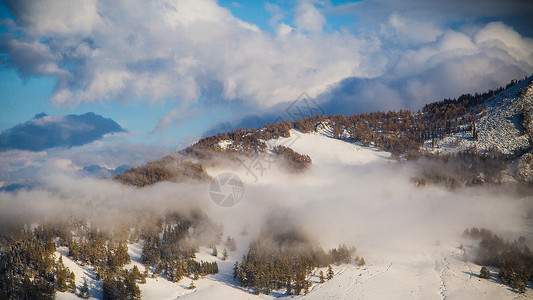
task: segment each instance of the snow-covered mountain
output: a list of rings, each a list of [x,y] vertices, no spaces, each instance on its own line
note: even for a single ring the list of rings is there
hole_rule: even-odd
[[[33,202],[19,202],[20,210],[36,216],[52,214],[69,225],[68,233],[52,225],[49,235],[35,231],[35,240],[48,235],[55,246],[51,255],[73,273],[78,289],[86,280],[92,298],[104,298],[104,281],[110,276],[115,289],[126,289],[128,277],[138,286],[143,299],[258,299],[285,298],[328,299],[515,299],[520,291],[527,297],[533,296],[532,290],[519,284],[523,274],[510,267],[512,282],[497,278],[504,267],[505,253],[520,253],[527,262],[533,242],[533,199],[531,191],[533,85],[531,76],[493,95],[465,97],[436,104],[419,113],[408,112],[367,114],[354,117],[334,116],[317,116],[301,121],[272,124],[256,130],[239,130],[205,138],[181,152],[127,171],[109,181],[86,178],[58,178],[50,189],[0,194],[8,204],[23,199],[47,199],[51,203],[43,207]],[[302,282],[309,286],[299,289],[300,295],[287,294],[286,281],[277,287],[266,274],[276,268],[272,254],[269,270],[261,269],[259,259],[250,267],[243,262],[265,249],[257,247],[263,237],[274,246],[267,253],[298,253],[287,269],[296,270],[307,261],[313,262],[287,281],[295,288]],[[496,254],[487,250],[491,242],[462,235],[465,228],[488,228],[495,232]],[[116,271],[114,257],[124,248],[119,240],[126,243],[130,261]],[[216,263],[218,272],[202,270],[202,276],[190,271],[190,265]],[[339,244],[346,244],[355,256],[335,263],[332,257],[346,247]],[[57,299],[78,299],[81,293],[57,292]],[[424,184],[420,182],[447,182],[475,177],[452,185]],[[98,259],[89,255],[90,249],[100,249],[105,257]],[[222,249],[229,248],[226,238],[234,241],[235,247],[224,257]],[[491,279],[480,278],[481,267],[488,267]],[[331,265],[333,278],[325,279],[319,274],[328,274],[327,264]],[[231,205],[221,205],[220,194],[232,200]],[[110,172],[97,167],[85,169],[90,173]],[[144,275],[131,278],[135,266]],[[187,263],[188,273],[175,275]],[[320,252],[329,263],[320,266]],[[9,245],[16,254],[21,244]],[[247,275],[257,276],[252,285]],[[58,273],[64,267],[53,266]],[[171,246],[163,248],[164,240]]]
[[[492,209],[478,208],[490,203],[491,207],[500,207],[504,224],[514,229],[513,235],[531,232],[531,223],[524,223],[521,219],[507,220],[507,216],[519,213],[515,206],[502,208],[502,199],[487,199],[487,193],[476,191],[460,195],[436,188],[415,189],[404,176],[409,170],[398,171],[390,153],[329,137],[319,132],[306,134],[291,130],[291,137],[266,140],[268,146],[288,145],[299,153],[310,156],[314,163],[304,174],[288,174],[274,164],[263,172],[258,181],[244,166],[213,165],[205,169],[212,178],[223,172],[234,172],[245,183],[246,193],[251,195],[233,208],[208,210],[235,220],[224,224],[227,232],[236,238],[239,250],[229,253],[229,260],[212,256],[209,248],[201,247],[196,256],[198,260],[218,262],[219,274],[206,276],[195,282],[196,289],[188,289],[193,277],[174,283],[163,277],[147,278],[147,282],[139,285],[144,299],[268,299],[281,297],[311,299],[512,299],[518,296],[511,288],[498,282],[496,269],[492,269],[493,280],[479,279],[480,266],[472,262],[476,249],[476,242],[461,236],[464,224],[487,226],[494,225]],[[308,294],[299,296],[286,296],[283,291],[257,296],[233,279],[234,262],[242,259],[253,236],[235,233],[241,223],[252,221],[241,213],[257,214],[251,210],[269,205],[254,203],[254,196],[268,193],[285,196],[284,205],[311,215],[304,223],[309,231],[321,234],[329,231],[324,228],[330,225],[331,242],[352,241],[368,264],[362,266],[352,263],[333,266],[334,277],[320,284],[319,271],[326,272],[326,268],[315,268],[308,277],[312,285]],[[92,296],[101,297],[101,281],[96,280],[92,267],[79,265],[69,258],[66,249],[60,248],[65,264],[76,273],[78,287],[83,283],[83,278],[89,278]],[[145,269],[141,262],[142,242],[128,245],[131,262],[127,268],[137,265],[142,273]],[[58,299],[77,299],[75,295],[68,293],[58,293]],[[215,246],[219,249],[225,247],[222,243]],[[276,193],[270,188],[279,188],[280,192]],[[529,289],[525,296],[533,296]]]

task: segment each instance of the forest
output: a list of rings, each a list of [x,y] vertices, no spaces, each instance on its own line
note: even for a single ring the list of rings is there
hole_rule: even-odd
[[[356,247],[348,247],[344,244],[325,252],[320,245],[291,223],[286,216],[279,215],[270,217],[266,222],[258,237],[251,242],[247,254],[243,256],[241,262],[235,262],[233,274],[233,278],[243,287],[248,289],[255,294],[269,294],[275,291],[282,291],[287,295],[294,295],[307,294],[312,284],[310,279],[317,268],[328,267],[326,278],[331,279],[334,275],[330,264],[347,264],[354,263],[361,266],[365,264],[364,258],[356,256]],[[326,281],[322,270],[320,276],[320,284]]]
[[[462,236],[471,239],[480,240],[475,259],[475,263],[479,265],[495,267],[499,269],[498,278],[500,281],[509,285],[519,293],[524,293],[528,284],[533,278],[533,254],[526,244],[526,239],[522,236],[517,240],[511,242],[506,240],[487,229],[483,228],[479,229],[475,227],[464,231]],[[491,278],[490,273],[486,268],[481,271],[480,277],[485,278]]]
[[[158,161],[150,162],[144,165],[126,170],[124,173],[114,176],[114,179],[119,181],[124,184],[140,187],[153,184],[162,181],[185,182],[206,182],[212,178],[205,172],[205,168],[202,164],[188,160],[170,156],[166,156]]]
[[[54,299],[56,291],[73,293],[84,299],[91,296],[86,280],[83,286],[76,286],[74,273],[64,266],[62,252],[66,253],[70,259],[83,266],[89,266],[94,272],[97,280],[103,281],[103,299],[141,299],[139,284],[145,283],[148,276],[162,276],[174,282],[178,282],[187,275],[194,279],[219,272],[217,262],[195,261],[195,254],[200,246],[214,245],[221,241],[222,230],[221,225],[213,223],[204,213],[198,210],[167,211],[164,215],[151,213],[136,221],[115,226],[111,229],[90,224],[86,221],[73,218],[65,222],[45,222],[33,228],[26,224],[18,227],[2,228],[0,234],[3,250],[0,254],[0,299]],[[136,266],[130,269],[123,268],[131,261],[127,244],[144,241],[142,256],[143,263],[148,269],[142,274]]]

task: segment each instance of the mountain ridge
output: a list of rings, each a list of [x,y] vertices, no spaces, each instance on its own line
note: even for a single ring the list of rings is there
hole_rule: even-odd
[[[513,170],[507,171],[513,179],[529,183],[533,182],[532,162],[533,126],[533,75],[522,80],[514,80],[503,87],[480,94],[464,94],[456,99],[446,99],[428,104],[416,113],[407,110],[365,113],[348,116],[340,115],[315,115],[307,118],[267,124],[259,129],[238,129],[203,138],[172,156],[175,164],[197,164],[201,166],[211,163],[216,156],[234,159],[236,154],[252,157],[261,156],[279,160],[279,153],[267,145],[266,141],[275,139],[291,137],[290,130],[306,133],[313,132],[352,143],[356,143],[391,153],[391,158],[400,159],[415,160],[422,157],[456,154],[466,152],[476,156],[506,161]],[[288,144],[288,150],[283,151],[285,159],[292,163],[296,169],[302,169],[312,163],[311,159],[291,149]],[[138,174],[145,173],[149,165],[159,164],[167,158],[131,169],[115,177],[125,183],[140,186],[125,178],[125,173],[130,179]],[[203,175],[200,166],[199,173],[189,174],[166,174],[161,180],[182,181],[189,177],[203,180],[209,178]],[[153,183],[161,181],[157,178],[148,182]]]

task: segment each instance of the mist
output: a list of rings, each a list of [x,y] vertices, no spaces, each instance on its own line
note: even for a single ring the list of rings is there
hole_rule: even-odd
[[[4,229],[10,225],[57,221],[68,221],[71,217],[85,219],[93,225],[106,228],[141,222],[152,214],[162,215],[166,212],[199,209],[216,223],[224,226],[223,236],[239,237],[244,227],[253,238],[276,216],[276,226],[283,228],[291,226],[298,229],[301,234],[319,243],[325,250],[343,243],[353,247],[369,261],[424,251],[439,242],[459,246],[463,230],[474,226],[487,228],[510,239],[525,236],[529,242],[531,238],[526,212],[533,207],[532,197],[519,197],[506,186],[461,188],[451,191],[443,186],[433,185],[418,188],[410,180],[420,166],[389,160],[386,153],[376,153],[372,161],[361,163],[346,161],[343,156],[316,151],[309,154],[313,160],[311,167],[302,172],[288,172],[281,162],[274,163],[257,177],[253,177],[246,169],[232,162],[213,164],[206,169],[212,177],[224,172],[234,172],[244,183],[243,199],[233,207],[220,207],[210,199],[209,183],[198,184],[162,182],[142,188],[130,187],[115,181],[70,176],[66,174],[50,174],[41,178],[43,183],[40,188],[29,191],[22,190],[15,193],[0,193],[0,223]],[[294,147],[306,148],[305,142],[295,143]]]

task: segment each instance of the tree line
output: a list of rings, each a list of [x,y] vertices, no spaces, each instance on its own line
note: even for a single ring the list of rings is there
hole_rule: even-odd
[[[526,239],[522,236],[517,240],[511,242],[506,240],[487,229],[474,227],[464,231],[463,236],[468,238],[479,239],[478,250],[475,259],[476,263],[483,266],[492,266],[499,269],[498,278],[504,283],[508,284],[517,291],[521,293],[525,292],[529,282],[533,279],[533,252],[525,245]],[[481,278],[490,278],[490,272],[485,268],[480,273]]]

